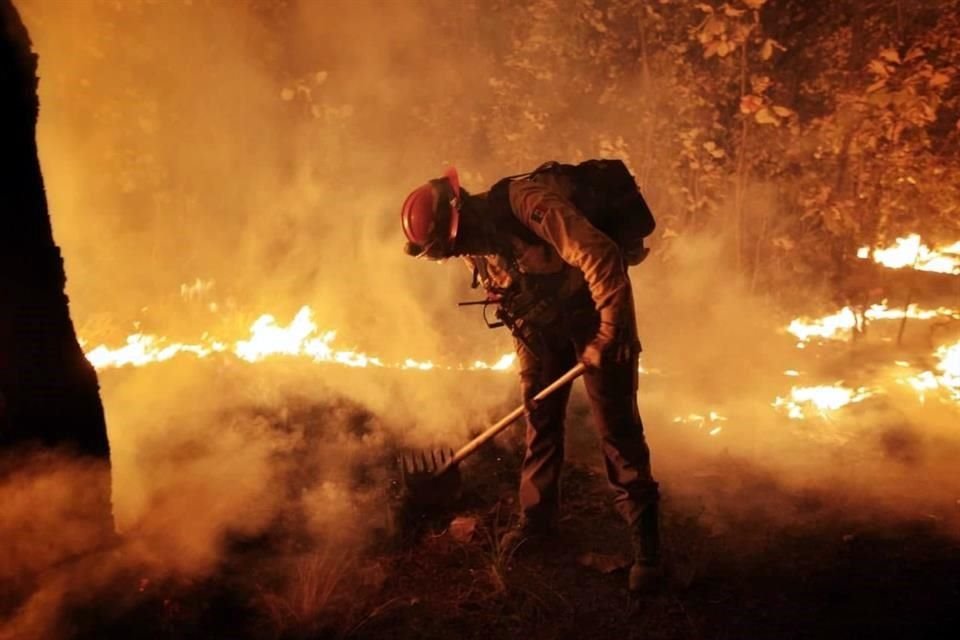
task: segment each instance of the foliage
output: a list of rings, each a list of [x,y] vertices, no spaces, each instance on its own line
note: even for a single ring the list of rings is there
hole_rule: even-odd
[[[122,197],[108,219],[111,230],[133,235],[157,220],[185,225],[208,205],[209,174],[218,168],[180,162],[161,141],[180,135],[188,145],[207,142],[209,130],[189,126],[204,98],[169,88],[169,80],[188,73],[218,87],[216,73],[165,62],[143,40],[171,24],[190,25],[192,54],[215,65],[223,55],[221,43],[203,38],[201,25],[220,25],[228,14],[243,14],[241,34],[261,83],[222,91],[235,102],[247,94],[268,124],[253,128],[229,119],[219,124],[232,130],[209,141],[255,151],[276,142],[270,126],[297,127],[291,158],[312,152],[309,180],[338,188],[344,201],[364,192],[367,182],[341,176],[374,175],[403,185],[421,179],[425,168],[457,163],[469,187],[483,188],[502,175],[527,170],[550,158],[573,161],[595,156],[618,156],[630,164],[658,216],[658,256],[669,261],[674,238],[706,232],[727,239],[732,260],[752,286],[772,292],[813,272],[840,279],[858,246],[887,241],[908,231],[953,242],[960,231],[960,89],[960,0],[466,0],[456,3],[415,0],[400,5],[333,3],[320,8],[286,0],[245,0],[226,8],[216,3],[98,2],[94,5],[105,24],[75,56],[100,56],[111,46],[126,52],[109,77],[123,87],[81,104],[90,111],[74,114],[75,124],[95,126],[108,141],[93,189],[149,197],[136,199],[139,215],[128,216]],[[150,238],[147,253],[152,260],[177,250],[186,279],[207,272],[209,248]],[[240,187],[217,197],[216,205],[249,217],[249,193]],[[368,28],[386,51],[374,63],[368,38],[340,56]],[[53,78],[54,97],[68,99],[79,90],[68,78]],[[230,228],[217,230],[230,248],[246,239]],[[323,14],[317,29],[299,24],[311,10]],[[261,160],[283,166],[282,153]],[[385,221],[378,230],[397,234]],[[275,254],[288,247],[278,238]]]

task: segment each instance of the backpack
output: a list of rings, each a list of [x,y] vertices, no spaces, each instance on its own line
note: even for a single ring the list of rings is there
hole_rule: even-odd
[[[535,180],[551,177],[577,208],[595,227],[613,240],[619,247],[628,265],[639,264],[650,251],[644,247],[644,239],[655,230],[655,221],[652,213],[629,170],[621,160],[605,159],[592,159],[573,165],[553,161],[545,163],[530,173],[513,176],[498,183],[507,186],[510,180],[520,178]]]

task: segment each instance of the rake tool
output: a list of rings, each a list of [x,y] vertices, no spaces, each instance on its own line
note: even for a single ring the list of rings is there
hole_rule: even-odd
[[[420,507],[438,507],[450,504],[459,497],[461,485],[459,464],[521,417],[526,409],[523,404],[515,409],[456,451],[449,449],[438,451],[422,452],[401,456],[399,462],[401,477],[406,499],[409,504]],[[587,368],[584,364],[579,363],[562,376],[539,392],[533,399],[533,404],[542,401],[559,389],[570,383],[583,374]]]

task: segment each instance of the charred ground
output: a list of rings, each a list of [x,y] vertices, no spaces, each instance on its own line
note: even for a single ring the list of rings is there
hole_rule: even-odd
[[[681,495],[673,493],[666,478],[664,533],[670,569],[670,585],[663,594],[637,598],[626,592],[624,562],[629,547],[622,525],[609,507],[609,492],[599,471],[583,464],[572,465],[566,477],[566,513],[558,539],[543,549],[513,557],[495,543],[511,515],[516,457],[488,456],[470,471],[488,477],[486,484],[473,487],[464,504],[446,518],[436,515],[415,540],[407,540],[399,549],[375,545],[358,554],[283,535],[236,542],[215,575],[195,582],[141,582],[139,594],[127,596],[134,608],[95,629],[150,638],[192,637],[387,638],[747,638],[847,638],[864,634],[878,638],[940,638],[957,624],[960,592],[960,548],[948,531],[958,525],[960,511],[941,517],[920,513],[910,519],[884,514],[882,507],[869,511],[848,496],[826,490],[791,491],[766,473],[728,455],[699,461],[696,477]],[[456,516],[477,521],[471,535],[452,534],[448,520]],[[776,517],[768,509],[779,504]]]
[[[345,454],[385,426],[382,419],[355,401],[317,384],[322,402],[296,395],[280,405],[256,403],[216,413],[224,431],[262,429],[278,435],[270,452],[272,496],[282,496],[258,527],[244,526],[242,517],[211,542],[219,551],[207,569],[174,573],[137,553],[137,527],[112,563],[84,560],[89,566],[117,566],[90,596],[69,595],[60,632],[66,637],[217,638],[633,638],[844,638],[864,634],[879,638],[938,638],[957,623],[960,592],[960,504],[942,500],[932,486],[929,500],[892,494],[889,499],[830,477],[795,479],[779,470],[774,457],[792,450],[785,445],[770,450],[769,464],[720,445],[709,451],[681,444],[691,437],[708,437],[696,431],[674,440],[667,432],[684,428],[661,419],[656,405],[648,410],[648,426],[664,492],[664,536],[670,574],[668,589],[657,595],[633,598],[625,589],[628,535],[612,509],[584,400],[575,394],[568,434],[571,461],[564,482],[564,514],[560,536],[543,549],[511,554],[496,543],[512,518],[520,449],[519,430],[507,434],[464,466],[465,492],[456,506],[401,524],[389,489],[400,439],[383,441],[365,455]],[[872,433],[879,425],[862,423],[858,443],[821,452],[839,468],[870,458],[895,477],[902,473],[929,474],[924,461],[945,444],[916,436],[911,424]],[[368,497],[317,521],[317,513],[332,508],[302,497],[321,488],[338,486]],[[211,446],[183,438],[184,445],[160,453],[188,469],[191,457],[212,467]],[[333,452],[348,460],[343,475],[332,473],[326,463]],[[792,451],[824,449],[796,434]],[[475,384],[510,384],[492,375]],[[124,371],[119,378],[143,376],[144,372]],[[250,502],[243,507],[252,512],[266,507]],[[185,363],[169,363],[170,370],[183,371]],[[664,383],[651,380],[651,395]],[[144,529],[153,536],[149,514]],[[195,364],[210,373],[211,363]],[[784,427],[772,420],[767,429]]]

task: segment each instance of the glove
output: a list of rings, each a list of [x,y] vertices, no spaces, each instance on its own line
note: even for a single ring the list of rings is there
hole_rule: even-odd
[[[585,348],[581,357],[581,361],[590,368],[599,369],[605,366],[627,364],[631,356],[630,344],[621,337],[619,327],[612,322],[601,320],[596,336]]]

